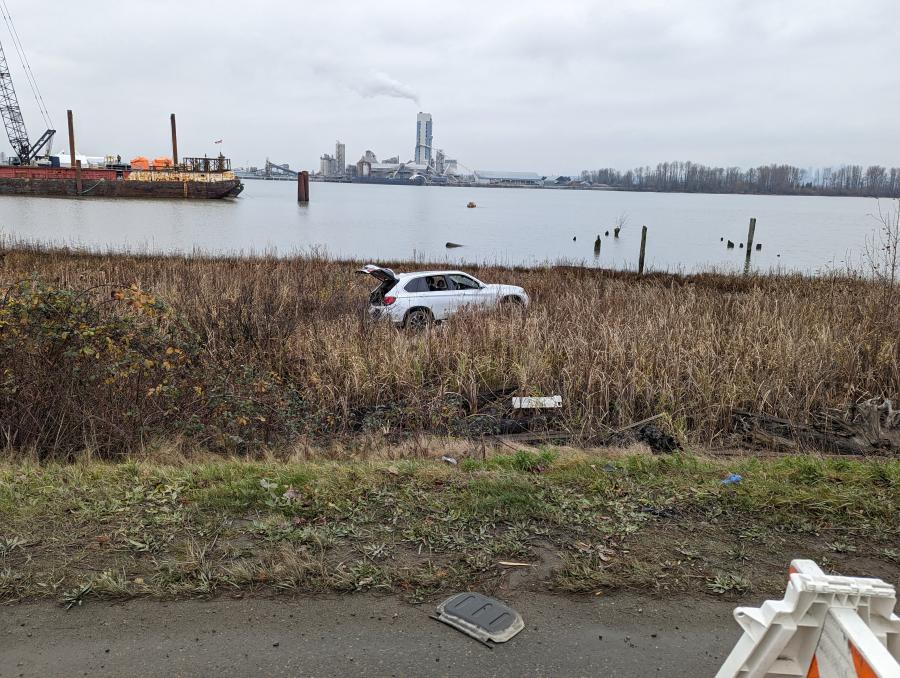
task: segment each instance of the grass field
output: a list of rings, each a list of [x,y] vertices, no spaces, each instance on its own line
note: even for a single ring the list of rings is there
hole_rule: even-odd
[[[665,412],[673,433],[692,445],[730,444],[735,408],[806,421],[821,411],[875,396],[900,398],[900,319],[897,287],[850,277],[637,275],[572,267],[523,269],[472,267],[485,281],[523,284],[535,302],[527,313],[464,314],[422,336],[362,321],[371,279],[353,273],[358,264],[309,257],[244,259],[85,253],[11,244],[0,255],[0,441],[7,457],[70,460],[84,454],[113,460],[159,446],[258,457],[271,449],[283,459],[334,448],[335,442],[377,438],[389,445],[412,433],[466,436],[490,432],[506,401],[490,394],[563,395],[561,417],[542,425],[571,431],[577,444],[590,444],[610,430]]]
[[[813,557],[826,569],[900,581],[900,462],[827,460],[804,456],[727,462],[682,455],[661,457],[637,453],[588,454],[541,450],[448,465],[430,461],[283,464],[278,462],[217,461],[171,466],[136,464],[0,465],[0,602],[45,597],[73,605],[94,597],[191,597],[224,594],[374,590],[400,592],[414,601],[444,591],[476,586],[488,592],[521,587],[585,593],[627,588],[658,593],[767,594],[781,590],[790,558]],[[720,481],[734,471],[744,478],[739,484],[725,485]]]

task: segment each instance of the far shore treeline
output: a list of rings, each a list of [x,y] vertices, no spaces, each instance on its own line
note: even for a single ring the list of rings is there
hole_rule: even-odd
[[[596,184],[606,185],[623,190],[673,192],[770,194],[881,197],[900,197],[900,168],[896,167],[849,165],[812,169],[783,164],[773,164],[747,169],[736,167],[713,167],[688,161],[661,162],[654,168],[647,166],[624,171],[611,168],[581,171],[581,179]]]

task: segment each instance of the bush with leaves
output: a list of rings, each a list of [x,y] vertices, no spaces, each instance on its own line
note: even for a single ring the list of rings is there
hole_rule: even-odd
[[[158,299],[135,284],[127,287],[103,287],[82,291],[57,288],[34,279],[11,286],[0,299],[0,418],[3,442],[8,448],[33,450],[39,459],[67,458],[86,448],[103,457],[113,457],[135,449],[158,437],[186,436],[211,449],[244,452],[296,431],[302,400],[294,389],[285,385],[278,376],[244,364],[226,365],[203,355],[200,339]]]
[[[198,346],[188,331],[173,320],[164,305],[136,285],[121,289],[97,288],[80,292],[53,287],[33,279],[11,286],[0,299],[0,353],[2,360],[0,383],[0,409],[6,445],[17,448],[33,448],[41,458],[66,454],[86,446],[105,454],[121,451],[140,442],[150,429],[173,412],[185,388],[190,388],[190,368]]]

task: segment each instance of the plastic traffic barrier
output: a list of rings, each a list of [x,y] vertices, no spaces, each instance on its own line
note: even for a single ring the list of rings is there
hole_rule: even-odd
[[[789,581],[784,598],[777,601],[766,601],[760,608],[738,607],[733,614],[744,633],[717,674],[717,678],[785,678],[797,676],[804,678],[900,678],[900,617],[893,614],[896,598],[894,587],[878,579],[826,575],[813,561],[797,559],[791,562]]]

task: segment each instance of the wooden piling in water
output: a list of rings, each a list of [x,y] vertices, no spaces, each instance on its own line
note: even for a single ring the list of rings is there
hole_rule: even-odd
[[[754,235],[755,235],[756,218],[751,218],[750,220],[745,258],[744,273],[746,275],[750,273],[751,254],[753,246]]]
[[[643,274],[644,270],[645,260],[645,252],[647,233],[647,229],[646,225],[642,226],[641,240],[639,260],[638,269],[638,274]]]
[[[302,171],[298,173],[298,202],[305,203],[309,203],[309,175],[308,171]]]
[[[75,158],[75,145],[74,132],[73,113],[70,108],[67,112],[68,131],[69,137],[70,161],[70,167],[75,168],[75,180],[76,194],[80,195],[82,191],[81,164]]]

